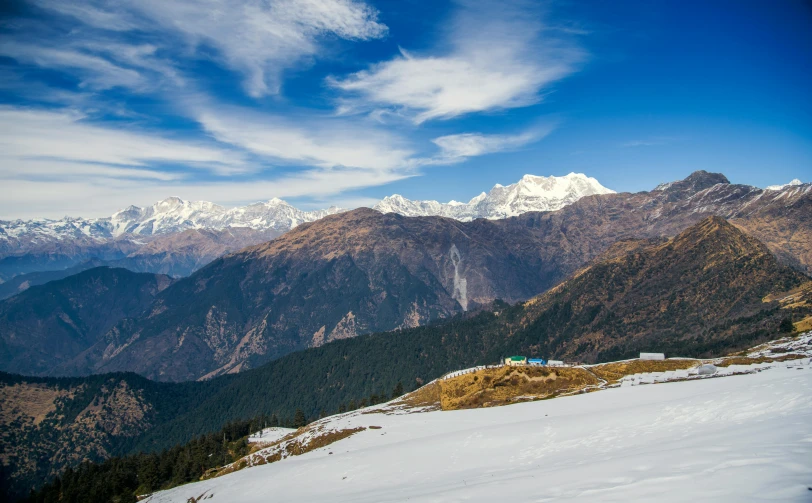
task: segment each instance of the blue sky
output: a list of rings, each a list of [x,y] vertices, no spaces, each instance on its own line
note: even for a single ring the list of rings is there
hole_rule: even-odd
[[[812,7],[805,1],[736,1],[548,2],[300,0],[138,0],[37,0],[4,3],[0,28],[0,218],[103,216],[129,204],[146,205],[172,195],[233,205],[280,197],[304,208],[363,205],[395,192],[413,199],[467,200],[497,183],[512,184],[524,174],[553,175],[582,172],[619,191],[648,190],[660,182],[683,178],[696,169],[723,172],[734,182],[763,186],[812,177]]]

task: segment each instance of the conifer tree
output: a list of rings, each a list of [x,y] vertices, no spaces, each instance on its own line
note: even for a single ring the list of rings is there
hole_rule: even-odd
[[[294,420],[294,426],[295,428],[299,428],[305,426],[307,423],[305,416],[303,412],[300,408],[297,408],[295,413]]]
[[[403,382],[398,382],[394,389],[393,390],[392,395],[392,399],[396,398],[403,395],[404,393],[404,389],[402,383]]]

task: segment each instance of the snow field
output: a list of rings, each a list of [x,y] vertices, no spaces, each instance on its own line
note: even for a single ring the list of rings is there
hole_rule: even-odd
[[[379,426],[303,455],[154,494],[146,502],[182,502],[203,495],[207,502],[324,501],[371,502],[398,501],[438,502],[487,501],[714,501],[810,501],[812,478],[812,366],[795,361],[763,368],[758,372],[726,378],[706,378],[652,386],[620,387],[587,394],[495,408],[393,415],[361,413],[369,409],[324,419],[325,427],[336,429]]]

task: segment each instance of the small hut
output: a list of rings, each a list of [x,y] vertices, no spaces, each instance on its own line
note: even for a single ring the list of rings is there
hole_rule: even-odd
[[[512,356],[505,359],[505,364],[509,366],[523,366],[527,364],[527,358],[524,356]]]
[[[662,353],[642,353],[641,351],[639,359],[642,360],[664,360],[665,358],[664,354]]]

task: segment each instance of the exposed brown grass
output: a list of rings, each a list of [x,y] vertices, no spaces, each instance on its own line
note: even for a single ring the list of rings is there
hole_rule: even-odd
[[[812,316],[809,316],[799,321],[794,323],[794,332],[804,332],[812,330]]]
[[[439,410],[441,406],[441,387],[439,383],[434,382],[420,388],[403,396],[396,401],[392,403],[393,407],[420,408],[427,408],[430,410]]]
[[[0,386],[0,424],[7,425],[19,419],[37,425],[50,413],[56,410],[56,399],[69,395],[68,391],[43,384],[19,383],[11,386]]]
[[[783,309],[791,309],[805,307],[812,305],[812,281],[807,281],[798,287],[787,292],[780,292],[771,294],[763,298],[763,302],[769,302],[778,301]]]
[[[761,363],[780,362],[806,358],[807,355],[792,353],[791,353],[776,357],[764,357],[766,356],[756,357],[736,356],[725,358],[722,362],[714,364],[718,367],[727,367],[731,365],[747,365]]]
[[[594,374],[610,383],[614,383],[626,376],[639,373],[671,371],[685,369],[689,369],[696,366],[702,362],[698,360],[689,359],[649,360],[640,360],[637,359],[624,362],[616,362],[597,365],[589,368]]]
[[[472,373],[440,381],[440,403],[443,410],[451,410],[498,406],[521,401],[544,399],[568,393],[576,392],[600,384],[596,377],[582,368],[563,368],[531,367],[504,367],[493,369],[485,369]]]

